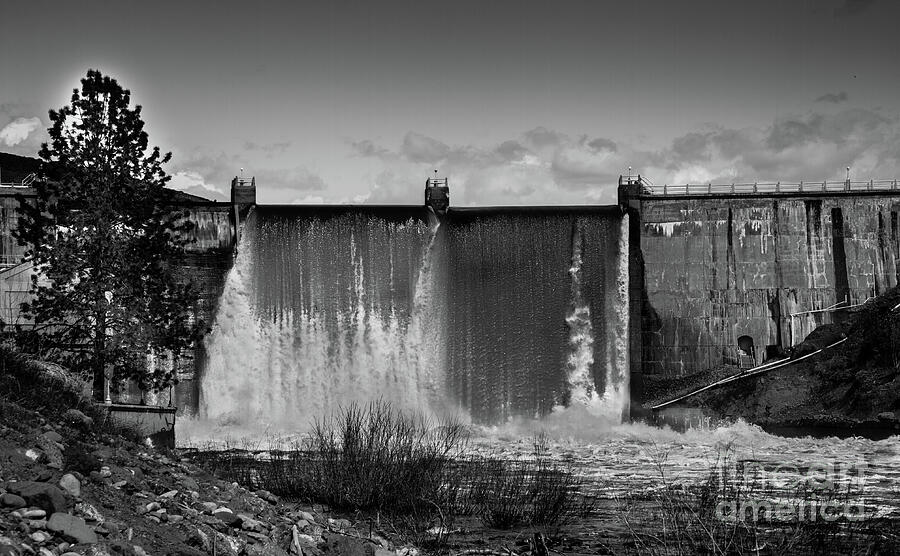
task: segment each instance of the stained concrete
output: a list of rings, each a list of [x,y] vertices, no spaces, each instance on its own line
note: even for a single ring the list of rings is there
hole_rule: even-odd
[[[641,298],[631,307],[634,319],[640,314],[640,337],[632,337],[633,364],[632,373],[681,375],[728,363],[739,363],[738,340],[743,335],[753,339],[752,361],[761,362],[770,354],[798,343],[817,326],[840,317],[843,312],[806,313],[792,318],[791,314],[823,309],[846,299],[853,305],[897,285],[898,249],[897,215],[900,198],[895,192],[844,192],[826,195],[657,196],[625,192],[619,199],[631,212],[638,241],[632,243],[632,289],[642,288]]]

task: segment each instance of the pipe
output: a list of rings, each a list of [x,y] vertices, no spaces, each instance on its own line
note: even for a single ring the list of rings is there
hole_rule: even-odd
[[[663,408],[710,389],[742,379],[767,373],[777,369],[785,367],[811,357],[823,351],[844,343],[848,338],[844,338],[813,352],[792,360],[788,358],[781,359],[722,379],[678,397],[650,407],[653,412]]]

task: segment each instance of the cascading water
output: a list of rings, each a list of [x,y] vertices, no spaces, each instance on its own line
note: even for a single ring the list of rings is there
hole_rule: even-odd
[[[434,412],[460,407],[479,423],[498,423],[513,417],[542,417],[562,406],[577,405],[616,421],[627,411],[627,227],[617,209],[453,210],[439,223],[432,213],[421,208],[347,207],[261,207],[246,222],[235,263],[228,277],[212,332],[206,340],[208,358],[201,384],[200,414],[220,422],[272,423],[296,428],[346,402],[385,399],[399,407]]]
[[[234,267],[227,280],[214,330],[207,340],[208,362],[201,390],[201,414],[210,418],[302,425],[342,403],[383,399],[403,408],[428,409],[441,393],[443,352],[440,315],[428,304],[434,290],[429,258],[436,226],[428,223],[424,213],[376,219],[360,211],[339,211],[305,215],[294,210],[258,207],[246,224]]]
[[[627,234],[623,241],[622,216],[618,211],[590,209],[481,209],[452,212],[447,222],[449,273],[449,378],[450,392],[478,422],[494,423],[520,416],[539,418],[562,406],[578,405],[617,422],[627,409]],[[625,288],[619,289],[624,264]]]

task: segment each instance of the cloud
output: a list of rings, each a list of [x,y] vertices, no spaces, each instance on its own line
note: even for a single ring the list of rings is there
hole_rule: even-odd
[[[220,201],[228,200],[229,195],[224,188],[214,184],[209,184],[199,173],[192,171],[180,171],[173,174],[167,185],[168,188],[213,200]]]
[[[447,158],[450,153],[450,147],[441,141],[432,138],[415,132],[409,131],[404,138],[402,148],[402,153],[410,160],[414,162],[436,163]]]
[[[858,179],[892,178],[900,174],[900,118],[879,110],[848,108],[823,112],[813,111],[783,117],[768,125],[740,128],[709,125],[681,134],[659,149],[647,149],[638,144],[603,137],[573,136],[541,126],[491,145],[455,145],[411,130],[404,136],[400,150],[394,151],[364,140],[353,143],[355,150],[378,159],[384,168],[374,177],[366,202],[391,203],[419,203],[421,184],[435,166],[450,179],[453,205],[615,203],[617,178],[630,167],[657,183],[721,183],[767,181],[812,181],[843,179],[843,168],[850,165]]]
[[[556,131],[541,126],[530,130],[524,133],[524,140],[537,149],[542,149],[548,147],[555,147],[568,140],[566,135]]]
[[[224,195],[229,191],[232,179],[240,173],[243,167],[245,177],[255,176],[258,186],[258,196],[264,203],[288,203],[299,197],[300,192],[323,191],[327,189],[325,182],[319,175],[302,165],[290,167],[273,167],[270,162],[261,163],[245,155],[229,154],[196,149],[188,153],[174,156],[171,171],[173,177],[169,187],[191,192],[190,188],[201,188]],[[200,194],[209,198],[212,194]]]
[[[848,100],[848,94],[843,91],[836,93],[827,93],[815,99],[815,102],[832,103],[837,104]]]
[[[36,130],[42,127],[42,123],[40,119],[36,117],[28,118],[22,118],[20,117],[8,124],[0,130],[0,140],[7,146],[14,146],[23,142]]]
[[[364,157],[384,157],[391,154],[390,150],[367,139],[363,140],[357,141],[348,141],[351,147],[353,154]]]
[[[270,155],[282,153],[286,151],[292,145],[292,141],[287,141],[262,144],[258,144],[252,141],[248,141],[243,144],[245,150],[250,151],[258,151]]]

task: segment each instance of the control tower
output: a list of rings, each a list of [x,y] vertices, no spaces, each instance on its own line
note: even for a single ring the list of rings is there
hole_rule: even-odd
[[[430,207],[436,214],[445,214],[449,206],[449,187],[447,178],[439,178],[435,176],[426,180],[425,189],[425,206]],[[434,173],[437,174],[437,169]]]

